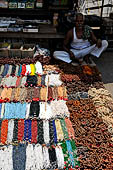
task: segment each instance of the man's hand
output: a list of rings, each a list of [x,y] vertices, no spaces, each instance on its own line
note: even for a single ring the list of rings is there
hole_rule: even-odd
[[[75,57],[73,52],[71,51],[69,52],[70,58],[71,60],[75,60]]]
[[[99,49],[102,45],[102,43],[101,39],[98,39],[96,44]]]

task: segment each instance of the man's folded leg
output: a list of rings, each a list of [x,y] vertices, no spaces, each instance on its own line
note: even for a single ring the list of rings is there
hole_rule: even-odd
[[[53,57],[56,59],[63,61],[67,63],[71,63],[72,61],[70,58],[69,54],[67,52],[63,51],[56,51],[53,53]]]
[[[102,40],[102,47],[98,48],[97,45],[91,53],[92,55],[97,57],[98,59],[104,50],[105,51],[108,46],[108,42],[106,40]]]

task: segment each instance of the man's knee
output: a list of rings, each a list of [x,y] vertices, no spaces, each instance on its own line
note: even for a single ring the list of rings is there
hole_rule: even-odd
[[[102,47],[103,45],[106,49],[108,47],[108,43],[107,40],[102,40]]]
[[[56,50],[53,54],[53,56],[56,60],[57,59],[58,53]]]

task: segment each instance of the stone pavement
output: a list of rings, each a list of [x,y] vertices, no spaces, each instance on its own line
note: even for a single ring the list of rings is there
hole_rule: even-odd
[[[110,92],[112,97],[113,97],[113,51],[106,51],[106,53],[105,51],[99,59],[97,58],[92,58],[94,62],[95,62],[97,67],[101,73],[102,75],[102,80],[106,89]]]

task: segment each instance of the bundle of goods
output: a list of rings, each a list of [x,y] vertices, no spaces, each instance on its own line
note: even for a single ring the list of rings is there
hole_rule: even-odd
[[[5,43],[1,43],[0,46],[0,64],[26,64],[33,63],[37,61],[40,61],[43,65],[45,64],[49,64],[51,59],[50,55],[50,51],[49,50],[44,48],[40,48],[39,45],[31,44],[23,44],[19,42],[17,43],[10,43],[12,44]]]
[[[50,55],[50,51],[47,49],[39,47],[39,45],[36,46],[37,49],[36,53],[34,55],[35,58],[37,58],[37,60],[41,62],[43,64],[49,64],[51,59]]]

